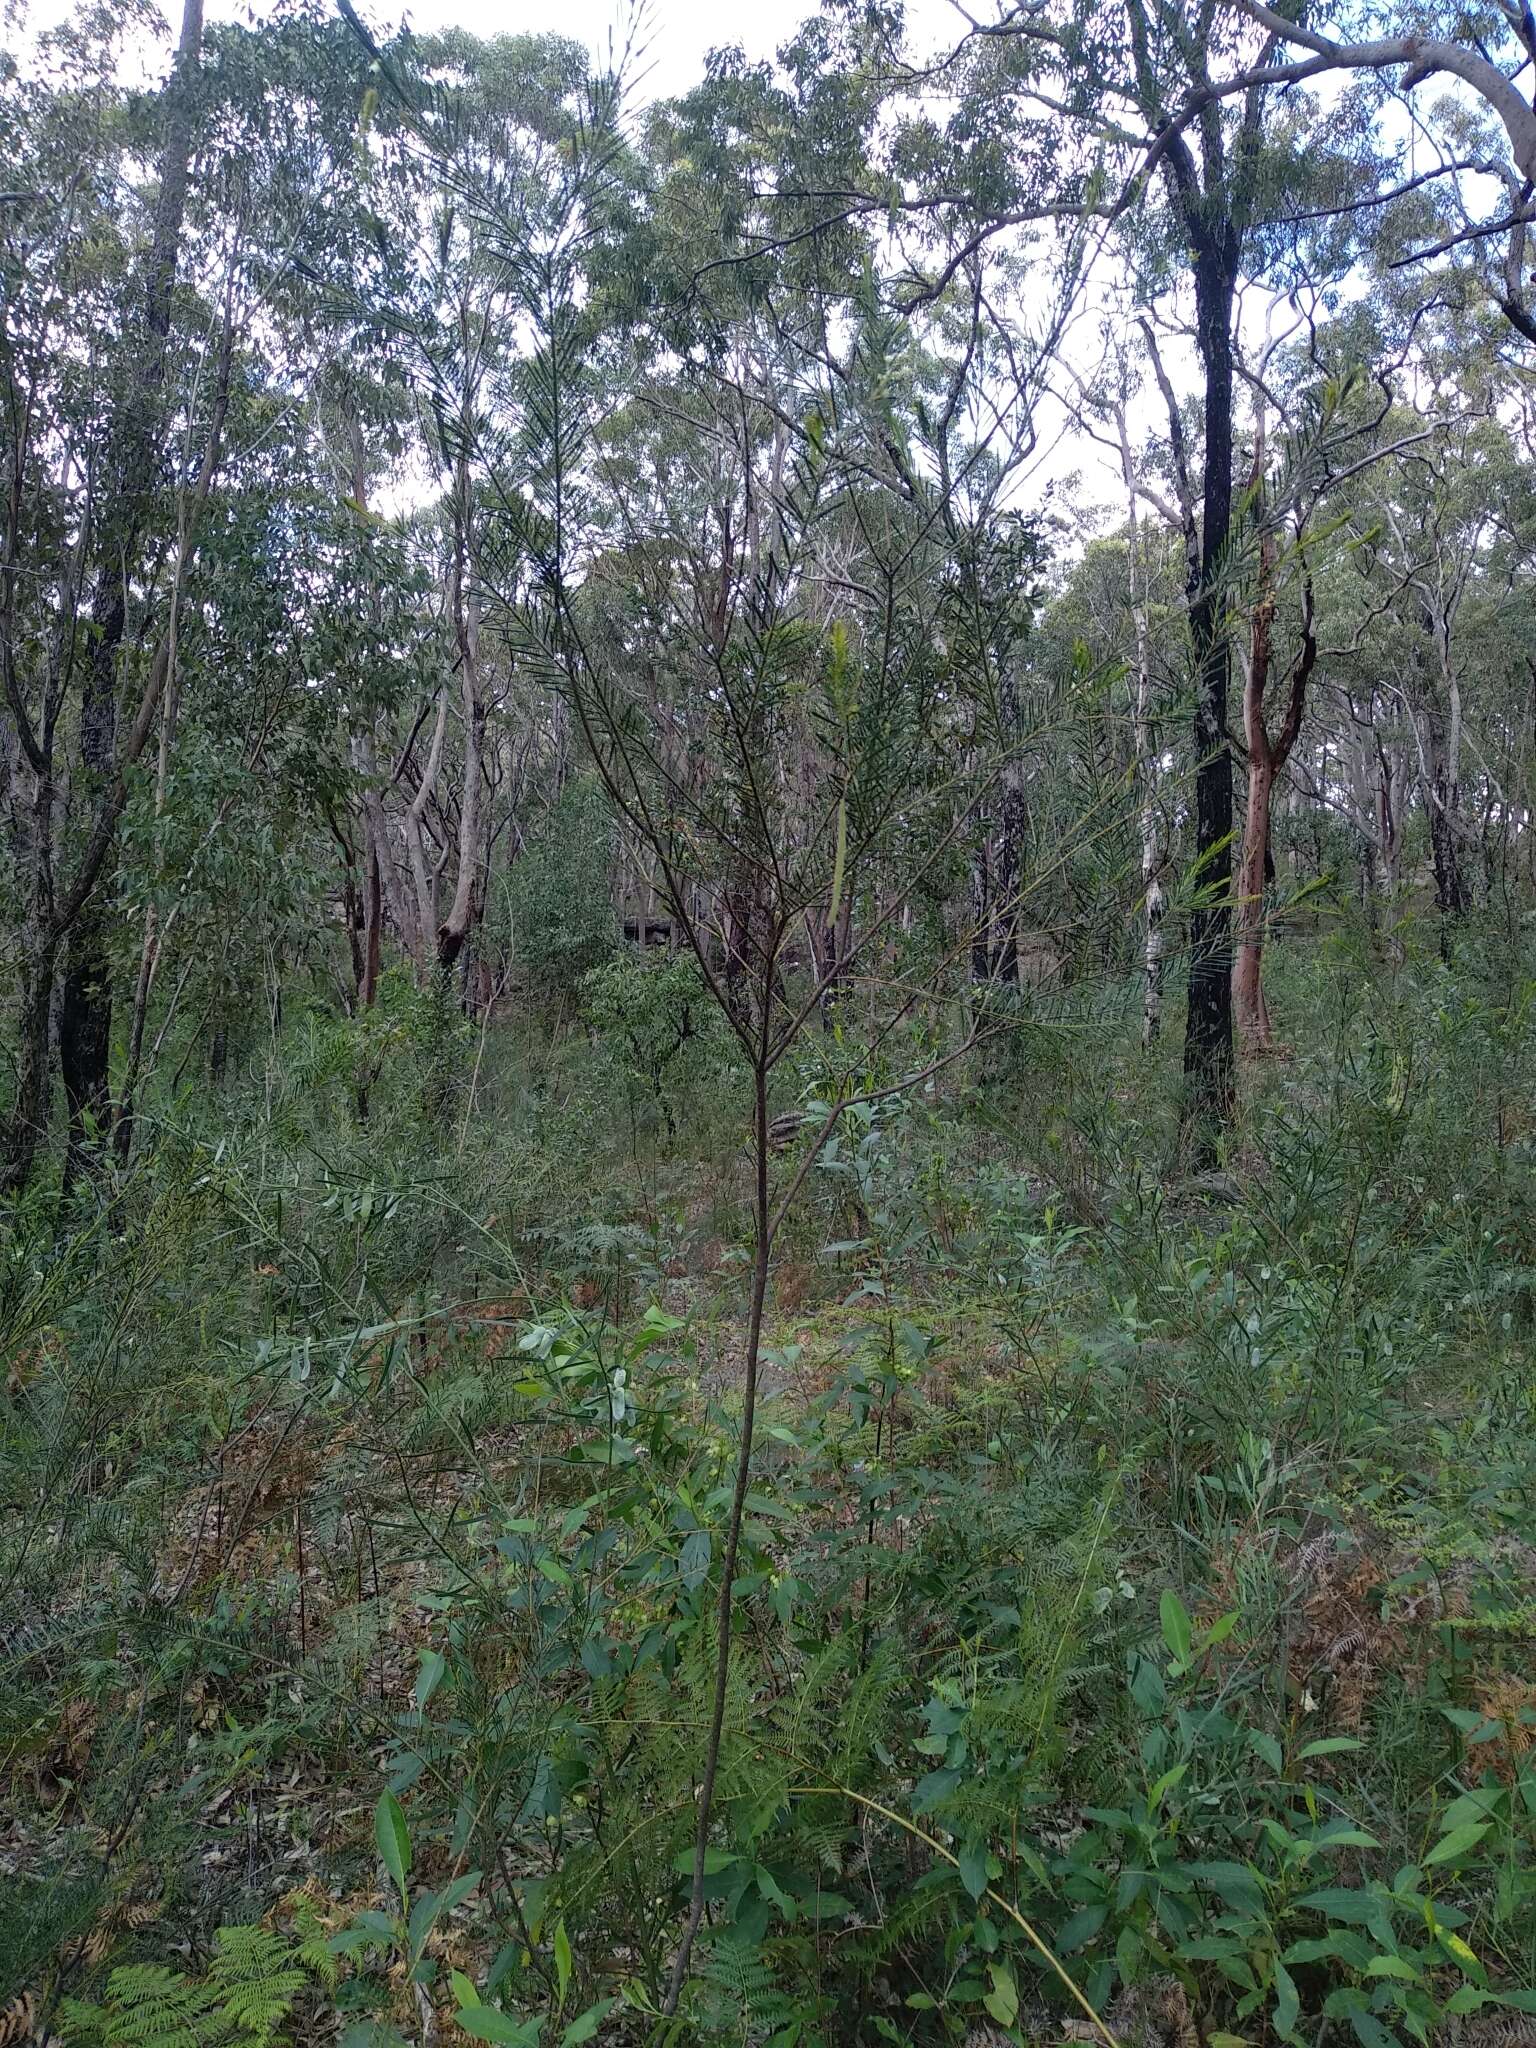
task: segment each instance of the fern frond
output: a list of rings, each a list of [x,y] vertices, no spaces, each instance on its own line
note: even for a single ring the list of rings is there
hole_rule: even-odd
[[[183,1974],[161,1965],[136,1964],[112,1970],[103,2007],[73,2001],[66,2002],[65,2015],[72,2041],[103,2044],[103,2048],[204,2048],[214,2032],[209,2024],[220,2002],[207,1986],[189,1981]]]
[[[224,1927],[216,1931],[216,1952],[205,1979],[197,1981],[157,1963],[115,1968],[108,1980],[103,2004],[67,2000],[63,2009],[68,2041],[98,2048],[272,2048],[297,1996],[313,1976],[334,1983],[336,1964],[318,1940],[316,1921],[299,1945],[260,1925]]]
[[[739,2020],[742,2039],[762,2039],[774,2030],[788,2025],[796,2016],[795,2002],[785,1993],[759,1947],[723,1937],[711,1944],[703,1959],[702,1975],[706,1985],[733,2020]]]
[[[208,1974],[208,1989],[221,2001],[223,2022],[253,2048],[268,2048],[307,1978],[304,1969],[295,1965],[295,1951],[285,1939],[263,1927],[221,1927],[216,1936],[217,1952]]]

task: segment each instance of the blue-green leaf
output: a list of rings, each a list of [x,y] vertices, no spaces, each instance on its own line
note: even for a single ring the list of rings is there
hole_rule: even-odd
[[[1189,1658],[1193,1636],[1191,1619],[1177,1593],[1171,1587],[1163,1592],[1160,1604],[1161,1625],[1165,1643],[1175,1659],[1184,1664]]]
[[[543,2021],[537,2018],[519,2021],[492,2007],[478,2006],[459,2009],[454,2017],[458,2027],[476,2040],[496,2044],[502,2044],[502,2048],[537,2048]]]
[[[375,1838],[380,1855],[404,1902],[406,1897],[406,1879],[411,1865],[411,1848],[408,1828],[399,1802],[391,1792],[385,1791],[378,1801],[375,1817]]]
[[[1274,1969],[1275,1996],[1274,2023],[1276,2032],[1286,2039],[1293,2039],[1300,2008],[1299,1992],[1284,1964],[1276,1962]]]

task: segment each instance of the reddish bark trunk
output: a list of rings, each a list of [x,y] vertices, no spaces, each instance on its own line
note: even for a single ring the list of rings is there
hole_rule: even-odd
[[[1244,1038],[1257,1049],[1267,1048],[1272,1042],[1271,1026],[1262,984],[1265,875],[1274,771],[1266,753],[1258,756],[1250,745],[1247,812],[1238,872],[1237,893],[1238,940],[1233,977],[1233,991],[1237,1025]]]

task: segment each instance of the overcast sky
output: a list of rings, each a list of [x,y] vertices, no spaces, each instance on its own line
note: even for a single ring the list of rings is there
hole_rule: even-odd
[[[816,0],[751,0],[750,6],[721,6],[717,0],[643,0],[638,42],[645,52],[634,100],[664,99],[683,92],[702,77],[706,55],[712,48],[739,43],[750,59],[770,59],[816,6]],[[483,37],[513,33],[557,33],[577,39],[602,58],[631,21],[629,0],[419,0],[355,0],[360,12],[382,36],[405,22],[425,33],[455,24]],[[1083,498],[1118,512],[1121,489],[1117,463],[1101,446],[1073,431],[1059,408],[1046,404],[1037,418],[1041,444],[1030,476],[1019,480],[1027,496],[1080,475]],[[32,36],[73,13],[77,0],[0,0],[0,43],[22,52]],[[967,22],[952,0],[908,0],[908,23],[918,47],[935,51],[959,40]],[[183,0],[153,0],[166,25],[162,39],[142,38],[136,52],[149,78],[167,70]],[[1081,315],[1067,345],[1068,358],[1086,370],[1097,353],[1097,319],[1091,308]],[[271,11],[272,0],[206,0],[207,18],[258,22]],[[1148,390],[1132,408],[1133,425],[1143,431],[1157,420],[1156,393]],[[1177,381],[1184,382],[1186,350],[1173,338],[1166,355]]]
[[[664,0],[644,10],[641,39],[649,56],[642,91],[645,97],[666,98],[685,90],[701,76],[705,52],[716,45],[740,43],[752,59],[770,57],[811,7],[806,0],[753,0],[749,6],[720,5],[717,0]],[[388,23],[404,15],[419,31],[457,25],[481,35],[551,32],[575,38],[601,54],[628,14],[612,0],[519,0],[511,7],[502,0],[416,0],[402,7],[401,0],[369,0],[364,10],[373,19]]]
[[[721,5],[718,0],[649,0],[642,15],[642,42],[649,56],[641,92],[645,98],[670,98],[700,79],[706,53],[713,47],[740,43],[751,59],[770,58],[804,18],[815,12],[815,0],[752,0],[748,6]],[[631,18],[625,0],[467,0],[358,0],[359,10],[376,29],[387,31],[406,21],[422,32],[459,25],[482,37],[520,33],[560,33],[602,54]],[[956,39],[965,24],[949,0],[911,0],[908,17],[924,40]],[[72,0],[9,0],[4,15],[21,14],[34,31],[63,18],[72,10]],[[269,11],[268,0],[207,0],[208,19],[258,20]],[[180,0],[155,0],[166,25],[167,52],[180,19]]]

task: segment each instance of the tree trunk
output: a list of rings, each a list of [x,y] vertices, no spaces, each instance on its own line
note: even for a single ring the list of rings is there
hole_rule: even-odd
[[[379,915],[386,911],[406,952],[414,952],[412,938],[414,927],[410,898],[403,886],[392,856],[390,831],[380,791],[380,780],[371,735],[363,735],[356,743],[355,759],[361,783],[361,805],[370,855],[370,887],[376,886],[380,896]]]
[[[1188,1000],[1184,1054],[1186,1118],[1198,1160],[1213,1158],[1217,1132],[1230,1121],[1234,1105],[1231,907],[1233,804],[1232,756],[1226,729],[1230,657],[1225,622],[1224,581],[1232,512],[1233,380],[1231,325],[1238,250],[1235,229],[1199,229],[1195,267],[1197,338],[1205,375],[1203,517],[1198,585],[1192,594],[1191,621],[1196,684],[1194,727],[1196,900],[1190,914]]]
[[[843,992],[843,980],[838,963],[847,950],[851,927],[851,902],[846,889],[837,920],[832,920],[827,904],[809,905],[804,916],[813,981],[819,992],[818,1001],[822,1028],[830,1033],[835,1027],[837,1008]]]
[[[52,863],[52,736],[41,750],[28,741],[36,783],[39,826],[23,867],[31,881],[22,982],[31,991],[33,974],[48,974],[50,1009],[52,982],[65,939],[76,931],[111,871],[119,824],[128,794],[128,776],[149,738],[175,658],[175,621],[197,551],[198,530],[221,456],[228,404],[234,336],[232,274],[226,281],[225,314],[213,409],[201,466],[191,494],[182,494],[179,536],[170,581],[169,620],[154,649],[137,709],[115,753],[114,769],[93,803],[73,876],[60,888],[55,887]],[[42,1126],[29,1108],[32,1097],[25,1090],[18,1097],[11,1128],[0,1143],[0,1188],[18,1192],[31,1170]],[[75,1057],[89,1042],[93,1025],[77,1013],[73,1023]],[[35,1108],[47,1119],[46,1036],[43,1041],[44,1074],[36,1086]]]
[[[1445,724],[1437,708],[1428,724],[1428,759],[1429,785],[1425,792],[1429,819],[1430,842],[1437,908],[1441,917],[1441,952],[1448,959],[1454,922],[1464,917],[1471,904],[1462,870],[1458,829],[1459,793]]]
[[[14,1097],[0,1164],[0,1194],[15,1196],[28,1184],[38,1148],[48,1129],[51,1068],[49,1040],[59,941],[44,929],[39,939],[31,918],[24,933],[20,972],[20,999],[16,1030],[16,1073]]]
[[[971,979],[978,983],[990,981],[993,974],[992,942],[995,892],[992,873],[991,820],[984,811],[977,815],[978,841],[971,868],[970,889],[972,923],[970,937]]]
[[[382,887],[378,847],[370,831],[368,835],[367,879],[364,900],[363,973],[359,994],[361,1007],[370,1008],[376,1000],[381,963]]]
[[[1289,669],[1287,703],[1277,731],[1270,735],[1267,698],[1274,658],[1273,634],[1277,603],[1277,545],[1272,531],[1262,528],[1258,551],[1258,585],[1250,623],[1243,692],[1244,737],[1248,756],[1247,800],[1237,886],[1238,945],[1233,972],[1233,996],[1237,1023],[1253,1050],[1269,1050],[1274,1042],[1262,978],[1267,888],[1274,875],[1271,847],[1273,790],[1300,736],[1308,687],[1317,657],[1313,589],[1305,563],[1302,532],[1298,529],[1297,552],[1301,558],[1302,640]],[[1260,399],[1256,415],[1250,492],[1262,516],[1266,441],[1264,402]]]
[[[135,988],[127,1057],[113,1132],[114,1152],[120,1166],[127,1166],[132,1150],[136,1090],[142,1061],[144,1036],[150,995],[158,961],[155,911],[152,904],[146,911],[145,930]]]
[[[999,707],[1005,753],[1001,776],[999,833],[992,935],[992,973],[996,979],[1018,986],[1022,983],[1021,946],[1021,899],[1023,883],[1026,812],[1023,763],[1018,756],[1020,737],[1017,703],[1017,679],[1013,656],[1005,654],[999,692]]]
[[[105,466],[111,495],[101,517],[90,639],[80,710],[78,795],[97,818],[116,779],[118,659],[126,631],[128,593],[159,458],[163,427],[163,397],[174,286],[180,248],[197,111],[195,91],[202,31],[202,0],[185,0],[173,77],[166,88],[166,120],[154,230],[145,269],[143,304]],[[112,857],[108,856],[70,932],[59,1023],[60,1065],[70,1112],[65,1184],[89,1165],[108,1120],[112,1003],[110,946]]]
[[[55,789],[51,772],[18,761],[13,767],[10,818],[13,858],[18,878],[25,877],[25,904],[18,937],[19,999],[16,1027],[16,1077],[13,1103],[0,1154],[0,1194],[13,1197],[25,1187],[50,1123],[52,1009],[61,936],[56,920],[54,876]]]
[[[1437,775],[1434,784],[1434,797],[1430,806],[1430,829],[1432,861],[1435,878],[1437,908],[1446,919],[1455,919],[1464,915],[1468,907],[1468,896],[1462,872],[1457,838],[1448,811],[1449,791],[1442,778]]]
[[[418,982],[425,986],[429,977],[428,948],[437,924],[436,906],[442,859],[437,860],[430,874],[427,867],[425,817],[440,775],[448,706],[447,690],[439,685],[437,697],[437,713],[428,757],[405,819],[406,846],[414,887],[414,904],[409,931],[403,934],[415,963]]]
[[[120,1166],[126,1166],[131,1156],[136,1089],[139,1081],[149,1000],[157,973],[163,939],[156,905],[153,899],[146,905],[140,958],[131,1017],[128,1052],[113,1125],[114,1152]],[[155,813],[157,820],[163,817],[167,797],[170,753],[177,715],[177,693],[174,675],[169,677],[162,706],[156,778]]]
[[[1136,740],[1141,788],[1141,868],[1144,908],[1142,1045],[1149,1050],[1160,1040],[1164,989],[1164,923],[1168,901],[1162,877],[1165,858],[1162,844],[1159,766],[1150,717],[1151,679],[1149,667],[1141,663],[1137,678]]]
[[[1124,403],[1115,408],[1128,517],[1128,582],[1135,655],[1134,747],[1140,811],[1141,869],[1144,913],[1142,1046],[1148,1051],[1159,1042],[1162,1026],[1164,923],[1167,899],[1163,881],[1164,861],[1158,749],[1153,712],[1153,685],[1149,618],[1143,579],[1137,485]],[[1193,511],[1188,502],[1188,481],[1181,443],[1174,457],[1188,546],[1192,536]],[[1171,432],[1177,427],[1176,407],[1170,422]]]
[[[68,1110],[68,1131],[64,1178],[66,1187],[95,1160],[98,1139],[105,1133],[110,1111],[109,1067],[112,1019],[112,986],[109,935],[114,862],[109,858],[71,933],[59,1012],[59,1059]],[[101,801],[114,767],[116,728],[114,684],[99,681],[99,664],[94,662],[81,713],[80,775],[76,784],[94,808]]]
[[[1273,774],[1266,752],[1262,757],[1250,748],[1247,808],[1237,880],[1238,936],[1233,981],[1236,1024],[1246,1038],[1261,1050],[1271,1044],[1270,1022],[1262,986],[1264,900]]]
[[[446,977],[468,937],[479,898],[476,883],[480,867],[480,786],[486,710],[481,687],[477,601],[469,573],[471,490],[467,460],[461,457],[456,486],[456,531],[450,597],[459,661],[464,749],[455,889],[449,909],[436,931],[438,971]]]
[[[1389,903],[1395,900],[1401,884],[1401,845],[1397,824],[1391,763],[1385,760],[1382,765],[1380,799],[1380,878],[1383,895]]]

